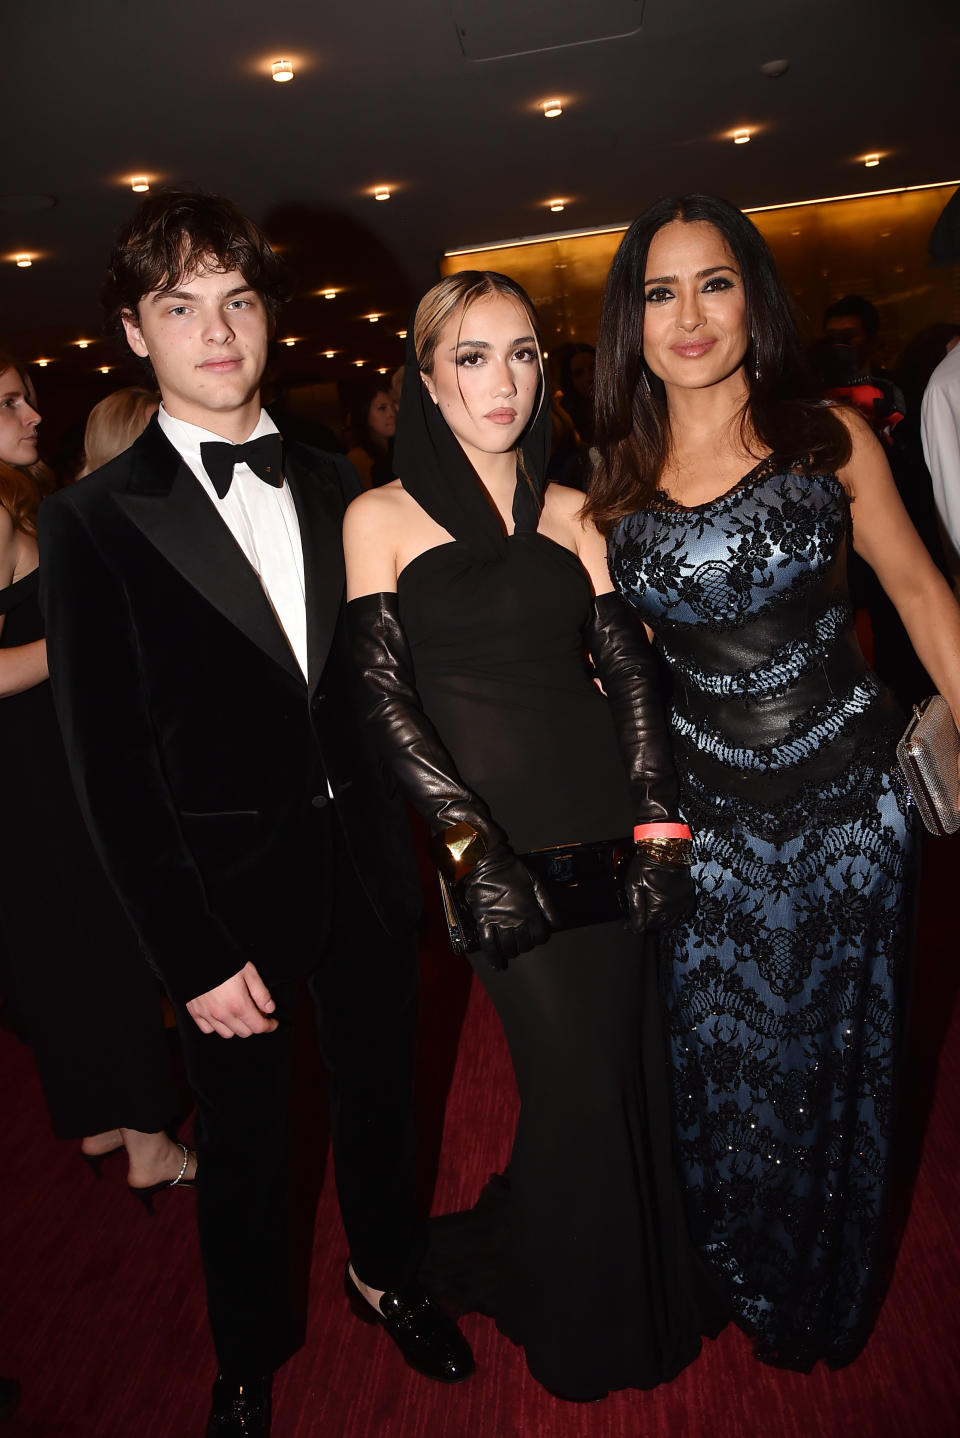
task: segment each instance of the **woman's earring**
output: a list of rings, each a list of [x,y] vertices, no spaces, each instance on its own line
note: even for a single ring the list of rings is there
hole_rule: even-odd
[[[756,351],[755,337],[751,331],[750,339],[751,347],[753,351],[753,369],[755,378],[758,384],[761,380],[761,369]]]
[[[641,373],[643,386],[645,392],[648,397],[651,393],[651,388],[645,364],[642,363]]]

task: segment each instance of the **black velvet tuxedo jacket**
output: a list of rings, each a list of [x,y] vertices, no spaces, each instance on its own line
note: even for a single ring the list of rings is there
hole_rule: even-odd
[[[52,687],[75,787],[96,848],[151,962],[174,998],[182,1002],[211,989],[253,961],[267,983],[314,967],[330,906],[332,845],[337,827],[382,924],[395,937],[409,932],[419,914],[419,890],[405,814],[390,777],[355,714],[356,677],[346,643],[341,525],[345,505],[356,491],[356,478],[346,460],[295,444],[285,447],[285,471],[298,513],[304,558],[309,662],[305,680],[253,570],[213,505],[154,418],[140,439],[118,459],[42,503],[40,517],[41,587]]]

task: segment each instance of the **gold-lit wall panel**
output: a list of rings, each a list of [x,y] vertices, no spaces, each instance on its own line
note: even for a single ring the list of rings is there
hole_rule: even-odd
[[[948,185],[929,189],[819,203],[751,213],[751,218],[768,242],[795,303],[804,340],[811,340],[820,333],[823,310],[845,293],[859,293],[874,301],[881,313],[880,361],[890,365],[912,333],[944,319],[960,322],[960,266],[933,268],[927,254],[927,243],[934,224],[956,187]],[[545,345],[568,340],[595,341],[604,281],[623,229],[491,247],[464,255],[444,256],[443,275],[474,268],[499,270],[518,280],[530,294],[541,316]]]

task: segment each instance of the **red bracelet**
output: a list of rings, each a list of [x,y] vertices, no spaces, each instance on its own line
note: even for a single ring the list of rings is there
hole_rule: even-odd
[[[692,832],[688,824],[682,823],[660,822],[650,822],[636,825],[633,832],[634,842],[650,838],[677,839],[692,839]]]

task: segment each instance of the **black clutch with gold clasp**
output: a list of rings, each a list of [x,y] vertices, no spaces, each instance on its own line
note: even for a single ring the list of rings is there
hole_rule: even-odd
[[[624,884],[625,873],[635,850],[632,837],[556,846],[528,852],[520,856],[522,861],[544,885],[561,920],[560,927],[566,929],[626,919],[628,913]],[[447,857],[439,873],[441,897],[451,945],[456,954],[468,954],[478,950],[479,944],[473,917],[461,897],[450,861],[452,830],[441,840]],[[465,874],[479,855],[468,856],[469,837],[465,834],[462,861]],[[471,835],[483,841],[471,830]]]

